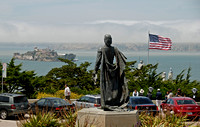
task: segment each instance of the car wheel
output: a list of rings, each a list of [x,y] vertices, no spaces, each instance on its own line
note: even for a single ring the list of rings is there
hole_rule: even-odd
[[[8,116],[8,114],[6,110],[2,110],[1,109],[0,114],[1,119],[5,120]]]

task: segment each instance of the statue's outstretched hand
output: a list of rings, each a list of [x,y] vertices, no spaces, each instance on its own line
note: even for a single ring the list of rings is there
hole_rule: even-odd
[[[92,75],[93,75],[93,79],[95,85],[96,84],[97,78],[97,74],[95,70]]]

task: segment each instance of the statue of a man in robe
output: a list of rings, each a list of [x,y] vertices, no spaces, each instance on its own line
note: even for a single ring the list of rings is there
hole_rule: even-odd
[[[105,110],[110,110],[117,109],[125,107],[127,103],[129,100],[128,88],[126,80],[124,71],[126,63],[126,57],[115,47],[111,46],[112,42],[112,38],[111,35],[107,34],[104,37],[104,39],[105,45],[101,48],[98,50],[97,55],[94,73],[94,77],[96,75],[99,68],[100,66],[100,81],[101,101],[101,108]],[[115,63],[114,61],[115,59]]]

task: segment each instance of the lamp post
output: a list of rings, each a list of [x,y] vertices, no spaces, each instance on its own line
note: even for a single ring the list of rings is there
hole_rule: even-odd
[[[147,94],[147,95],[152,101],[152,95],[153,87],[149,87],[149,90],[148,88],[149,92]]]
[[[197,91],[197,89],[195,88],[192,89],[193,95],[193,99],[197,98],[195,96],[195,95]]]
[[[2,94],[3,92],[3,78],[6,78],[7,76],[7,63],[3,63],[2,72]]]
[[[149,87],[149,92],[152,93],[153,89],[153,87]]]

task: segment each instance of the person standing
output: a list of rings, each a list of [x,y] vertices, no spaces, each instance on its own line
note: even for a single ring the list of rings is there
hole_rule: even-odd
[[[169,91],[167,91],[165,97],[165,101],[168,97],[169,93]]]
[[[167,97],[169,99],[170,97],[174,97],[173,96],[172,90],[169,90],[169,93]]]
[[[178,90],[176,94],[176,97],[180,97],[184,96],[184,95],[179,87]]]
[[[65,88],[64,92],[65,96],[65,100],[69,102],[71,105],[70,96],[71,94],[70,89],[67,84],[65,84]]]
[[[142,90],[141,88],[140,91],[139,96],[143,96],[144,92],[143,88]]]
[[[159,111],[160,109],[160,108],[162,97],[162,92],[161,94],[160,89],[157,89],[156,98],[156,106],[158,106]]]
[[[133,92],[132,96],[139,96],[139,94],[137,90],[135,89]]]
[[[147,97],[152,100],[152,93],[150,91],[147,93]]]

